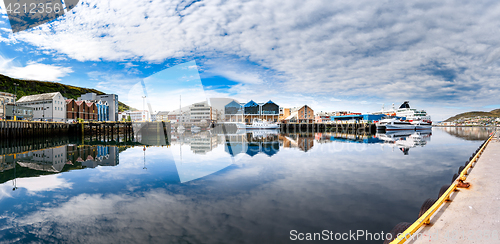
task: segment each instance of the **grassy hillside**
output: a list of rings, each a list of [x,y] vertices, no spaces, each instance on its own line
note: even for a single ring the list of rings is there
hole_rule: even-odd
[[[83,94],[91,92],[99,95],[106,94],[98,90],[67,85],[59,83],[53,82],[48,82],[32,80],[22,80],[8,77],[0,74],[0,91],[15,94],[15,88],[13,84],[16,83],[20,85],[17,88],[17,95],[18,99],[24,96],[44,93],[57,92],[61,92],[62,95],[67,98],[75,99],[79,97]],[[124,111],[130,109],[130,107],[123,103],[119,102],[119,111]]]
[[[500,117],[500,109],[496,109],[489,112],[479,111],[474,111],[462,113],[454,116],[444,121],[447,122],[451,122],[458,119],[465,118],[470,118],[478,116],[495,117]]]

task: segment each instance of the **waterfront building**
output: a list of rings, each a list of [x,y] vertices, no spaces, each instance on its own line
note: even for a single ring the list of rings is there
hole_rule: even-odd
[[[96,103],[89,101],[76,101],[72,99],[68,99],[64,102],[66,102],[66,116],[68,121],[71,122],[75,121],[78,119],[82,119],[86,121],[98,121],[99,119],[99,114],[98,108]]]
[[[118,115],[118,121],[127,121],[128,117],[128,112],[131,112],[129,111],[125,111],[123,112],[119,112]]]
[[[128,116],[130,116],[131,120],[132,121],[136,122],[143,121],[151,121],[151,116],[149,111],[147,110],[136,110],[138,111],[134,111],[128,112]]]
[[[295,108],[291,109],[290,115],[284,119],[285,122],[290,123],[313,123],[315,119],[314,114],[314,110],[307,105],[297,108]]]
[[[5,119],[6,114],[5,113],[6,109],[6,105],[10,103],[14,103],[15,99],[16,101],[16,96],[13,94],[5,92],[0,92],[0,119]]]
[[[233,101],[237,103],[239,102],[235,100],[230,98],[208,98],[209,104],[212,109],[212,119],[211,117],[212,122],[221,122],[225,121],[225,106]]]
[[[225,106],[224,110],[225,114],[225,121],[230,122],[243,122],[243,106],[242,104],[237,102],[238,101],[232,101],[226,105]]]
[[[98,119],[98,114],[97,107],[95,103],[90,101],[83,101],[82,105],[79,106],[83,106],[83,115],[84,115],[83,119],[89,121],[97,121]]]
[[[159,111],[156,115],[156,121],[168,121],[169,119],[168,117],[169,111]]]
[[[32,121],[33,119],[33,108],[24,106],[11,104],[7,104],[5,107],[5,119],[9,120],[13,120],[14,116],[13,111],[15,114],[16,120],[27,120]]]
[[[114,94],[110,94],[98,95],[95,93],[87,93],[82,95],[76,100],[79,101],[91,101],[97,103],[101,100],[104,107],[105,102],[108,106],[107,110],[107,114],[106,112],[108,118],[104,121],[118,121],[118,95]],[[103,113],[102,117],[106,117],[105,113]]]
[[[60,92],[54,92],[52,93],[47,93],[21,97],[17,102],[17,105],[28,107],[31,107],[33,110],[33,120],[49,121],[54,122],[65,122],[67,113],[66,108],[66,103],[65,99]]]
[[[191,106],[184,106],[186,107],[182,107],[179,111],[179,109],[174,110],[168,113],[168,121],[169,119],[171,123],[189,123],[191,118],[190,114],[191,110]]]
[[[320,113],[316,114],[315,118],[315,122],[318,123],[323,123],[330,122],[331,120],[331,116],[335,116],[335,113],[322,112],[322,110]]]
[[[225,113],[226,121],[231,122],[242,122],[251,123],[255,119],[260,119],[273,122],[277,122],[279,118],[280,108],[277,104],[270,100],[265,103],[257,103],[252,100],[244,104],[233,101],[225,106]]]
[[[280,108],[279,121],[281,121],[286,120],[284,119],[291,115],[292,109],[290,108]]]
[[[108,101],[104,101],[100,100],[95,103],[96,104],[97,112],[97,120],[100,121],[109,121],[109,106],[107,102]]]
[[[190,106],[190,115],[189,113],[190,118],[190,122],[195,123],[208,123],[211,121],[212,117],[212,109],[208,104],[207,102],[198,102],[200,103],[195,103]]]

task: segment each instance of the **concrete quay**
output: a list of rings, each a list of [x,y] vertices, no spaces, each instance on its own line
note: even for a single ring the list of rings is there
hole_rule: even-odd
[[[404,242],[417,244],[424,243],[451,243],[455,244],[468,243],[500,243],[500,141],[499,134],[498,130],[497,133],[487,146],[482,154],[471,170],[465,181],[471,184],[469,188],[459,188],[449,196],[451,201],[445,202],[434,214],[430,219],[430,224],[422,226],[413,236],[415,239]]]

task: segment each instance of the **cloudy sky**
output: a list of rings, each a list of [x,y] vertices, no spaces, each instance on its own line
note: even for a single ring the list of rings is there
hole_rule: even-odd
[[[14,77],[52,81],[73,85],[96,88],[105,92],[118,94],[121,100],[134,106],[141,106],[140,98],[134,100],[136,88],[147,85],[147,78],[155,75],[163,77],[166,84],[173,86],[165,96],[178,99],[176,92],[182,82],[158,74],[171,67],[194,67],[177,76],[201,83],[193,87],[202,88],[196,97],[233,97],[244,103],[252,99],[258,102],[264,102],[270,99],[285,107],[307,104],[317,111],[349,110],[359,112],[378,111],[384,103],[386,108],[408,99],[413,107],[427,110],[436,122],[459,112],[500,108],[499,94],[500,36],[498,37],[500,6],[496,1],[326,1],[263,1],[233,0],[181,1],[140,0],[132,1],[88,0],[82,1],[67,14],[53,21],[29,30],[13,34],[4,7],[0,21],[0,73]],[[157,100],[150,101],[156,110],[170,110],[178,107],[178,103]],[[186,82],[187,88],[192,88],[192,82]]]

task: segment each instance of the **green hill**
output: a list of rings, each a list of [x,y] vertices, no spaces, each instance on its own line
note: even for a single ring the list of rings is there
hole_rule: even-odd
[[[479,111],[474,111],[462,113],[449,118],[443,122],[451,122],[459,119],[466,118],[472,118],[477,116],[496,117],[500,117],[500,109],[496,109],[489,112]]]
[[[105,94],[105,93],[95,89],[77,87],[75,86],[67,85],[55,82],[50,82],[31,80],[25,80],[17,79],[6,76],[0,74],[0,91],[15,94],[15,88],[13,84],[16,83],[20,85],[17,88],[17,95],[18,99],[24,96],[45,93],[56,92],[60,92],[64,97],[68,98],[75,99],[86,93],[95,93],[99,95]],[[132,108],[121,102],[119,102],[119,111],[124,111]]]

